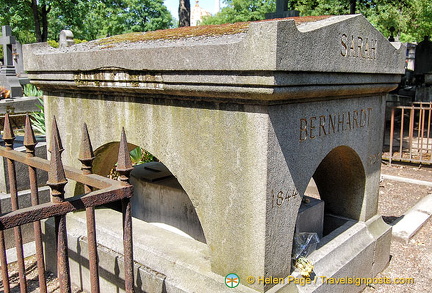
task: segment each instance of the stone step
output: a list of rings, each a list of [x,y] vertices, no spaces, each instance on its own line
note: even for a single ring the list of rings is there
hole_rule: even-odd
[[[18,192],[18,203],[20,208],[23,208],[31,206],[30,190],[24,190]],[[23,243],[34,241],[33,224],[29,223],[21,226],[22,235],[23,239]],[[11,211],[11,205],[10,194],[0,193],[0,199],[1,213],[6,213]],[[4,231],[5,237],[5,241],[6,249],[9,249],[15,247],[14,233],[14,229],[8,229]],[[50,190],[49,186],[39,187],[39,202],[41,203],[50,202]]]
[[[392,234],[394,239],[407,243],[421,228],[424,224],[428,221],[432,214],[432,193],[422,199],[402,216],[393,227]]]
[[[41,110],[36,106],[39,104],[38,99],[38,97],[15,97],[17,98],[12,98],[4,99],[0,100],[0,114],[11,113],[11,114],[16,113],[21,113],[36,112]]]

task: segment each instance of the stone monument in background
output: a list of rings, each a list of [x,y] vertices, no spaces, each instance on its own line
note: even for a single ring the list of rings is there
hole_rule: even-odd
[[[295,10],[288,10],[288,5],[289,1],[287,0],[277,0],[276,3],[276,12],[266,14],[266,19],[286,18],[287,17],[298,17],[299,15],[299,11]]]
[[[16,69],[14,65],[13,54],[13,50],[12,45],[16,43],[16,39],[12,35],[12,31],[10,26],[2,26],[2,35],[0,39],[0,44],[3,44],[4,63],[0,71],[0,86],[2,86],[9,90],[10,90],[10,97],[21,97],[23,93],[22,87],[19,79],[17,75]]]

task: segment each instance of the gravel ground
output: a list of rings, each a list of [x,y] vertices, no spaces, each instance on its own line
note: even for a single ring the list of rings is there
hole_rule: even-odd
[[[380,284],[367,287],[364,292],[369,293],[392,292],[392,293],[407,292],[431,292],[432,284],[432,221],[428,221],[423,227],[411,240],[408,244],[395,241],[392,242],[391,249],[391,259],[387,268],[376,277],[386,277],[392,280],[395,278],[414,278],[414,284]],[[379,212],[383,217],[385,221],[391,225],[393,221],[402,215],[422,198],[432,192],[432,188],[419,185],[404,183],[388,180],[383,180],[380,187]],[[422,168],[405,165],[393,165],[391,166],[383,164],[382,169],[383,174],[391,175],[427,181],[432,181],[432,167],[422,167]],[[26,260],[26,265],[28,273],[28,286],[29,292],[39,292],[38,287],[35,258],[31,257]],[[10,278],[13,288],[12,293],[19,292],[19,288],[18,283],[19,279],[16,270],[16,265],[12,264],[10,268]],[[57,281],[52,274],[48,274],[48,284],[49,292],[59,292]],[[73,290],[74,293],[81,292],[76,286]]]
[[[37,257],[33,256],[25,259],[26,274],[27,280],[27,291],[30,293],[36,293],[40,292],[39,287],[36,258]],[[11,293],[20,293],[19,281],[18,268],[17,263],[13,263],[8,266],[9,272],[9,278],[11,289]],[[60,293],[59,285],[58,284],[58,280],[53,273],[49,272],[46,274],[47,286],[47,291],[50,293]],[[81,290],[76,286],[73,286],[72,293],[85,292]],[[1,285],[0,289],[4,289]]]

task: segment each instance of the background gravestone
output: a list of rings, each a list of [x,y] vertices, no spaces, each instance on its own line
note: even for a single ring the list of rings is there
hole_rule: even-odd
[[[432,72],[432,43],[429,36],[425,36],[423,41],[419,43],[416,47],[415,54],[415,66],[414,68],[415,74],[419,75],[423,74],[430,73]]]
[[[29,84],[30,82],[24,70],[23,59],[22,45],[20,42],[16,41],[14,45],[13,43],[12,49],[13,53],[13,61],[16,73],[16,75],[19,79],[20,84],[22,85]]]
[[[290,17],[295,17],[299,16],[299,11],[293,10],[287,10],[288,6],[289,0],[277,0],[276,3],[276,12],[272,13],[267,13],[266,16],[267,19],[283,18]]]
[[[0,85],[10,90],[11,91],[10,96],[13,97],[21,97],[23,92],[22,87],[17,76],[16,75],[16,71],[14,66],[12,45],[16,43],[15,37],[12,36],[12,31],[10,26],[2,26],[2,37],[0,38],[0,42],[3,46],[4,64],[0,71]]]

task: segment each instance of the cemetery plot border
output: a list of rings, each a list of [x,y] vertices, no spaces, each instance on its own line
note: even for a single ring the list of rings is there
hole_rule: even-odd
[[[71,282],[69,272],[69,267],[66,224],[66,214],[73,211],[85,209],[87,216],[87,230],[89,257],[90,277],[92,284],[92,292],[100,292],[96,244],[94,207],[121,199],[123,207],[123,234],[125,269],[124,267],[125,292],[133,292],[133,263],[131,214],[130,199],[133,189],[128,180],[132,167],[127,146],[126,136],[123,130],[121,139],[117,170],[120,174],[120,182],[91,173],[94,156],[86,125],[83,128],[83,137],[79,157],[82,164],[81,170],[64,166],[61,160],[61,153],[63,149],[56,121],[53,122],[51,142],[50,147],[51,157],[50,161],[33,156],[36,143],[29,116],[27,114],[24,142],[27,154],[12,149],[15,138],[9,119],[10,115],[6,114],[3,138],[6,147],[0,147],[0,155],[7,159],[11,198],[12,212],[2,214],[0,209],[0,257],[3,291],[9,293],[10,289],[4,230],[13,228],[18,260],[18,268],[21,292],[27,292],[26,267],[24,259],[21,226],[28,223],[34,223],[34,228],[40,292],[47,292],[41,233],[41,226],[39,221],[53,216],[56,223],[57,271],[59,279],[60,292],[71,292]],[[18,205],[16,182],[15,162],[19,162],[28,166],[32,200],[32,207],[20,209]],[[36,169],[48,171],[48,180],[47,184],[51,189],[51,202],[40,204],[38,199]],[[64,198],[64,188],[69,179],[76,181],[84,185],[84,195],[80,195],[69,198]]]

